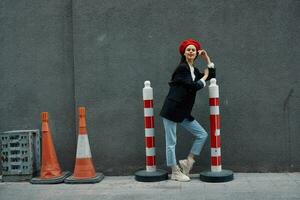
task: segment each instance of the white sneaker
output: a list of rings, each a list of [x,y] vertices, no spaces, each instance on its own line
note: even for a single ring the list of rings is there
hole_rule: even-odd
[[[179,162],[181,169],[182,167],[183,174],[186,174],[184,175],[189,176],[189,173],[192,168],[195,161],[190,159],[183,159],[185,160],[180,160]]]
[[[182,182],[186,182],[190,181],[190,178],[182,173],[180,170],[180,169],[177,165],[176,170],[172,171],[171,180],[174,180]]]

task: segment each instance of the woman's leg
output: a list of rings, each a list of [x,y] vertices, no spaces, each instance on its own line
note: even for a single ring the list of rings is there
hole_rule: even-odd
[[[165,128],[166,148],[166,154],[167,166],[171,167],[172,171],[171,179],[173,180],[180,181],[190,181],[190,178],[185,175],[181,172],[179,167],[177,165],[175,149],[176,147],[176,127],[177,123],[174,122],[163,118],[164,128]]]
[[[190,151],[190,156],[195,155],[200,155],[200,153],[203,147],[208,136],[207,132],[205,130],[196,120],[190,121],[189,122],[186,118],[184,121],[179,124],[182,126],[196,137]]]
[[[184,174],[187,175],[189,175],[189,173],[192,168],[195,161],[194,160],[194,155],[199,155],[203,147],[208,135],[206,131],[203,128],[196,120],[192,121],[189,121],[185,119],[180,125],[182,125],[182,126],[196,137],[194,141],[193,145],[187,158],[188,159],[180,160],[179,162]]]
[[[166,156],[167,166],[172,167],[176,166],[177,165],[176,158],[175,148],[176,146],[176,123],[167,119],[163,118],[163,120],[165,131],[166,149]]]

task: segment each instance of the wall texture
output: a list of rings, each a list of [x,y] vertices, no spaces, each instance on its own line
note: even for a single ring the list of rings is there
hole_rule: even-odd
[[[74,112],[74,86],[72,18],[72,6],[71,1],[67,0],[63,1],[59,0],[45,1],[27,1],[9,0],[0,2],[0,97],[1,101],[0,106],[0,131],[40,128],[40,113],[44,111],[49,112],[50,121],[50,125],[52,129],[52,136],[54,141],[61,165],[67,168],[73,167],[76,145],[75,123]]]
[[[40,111],[49,111],[54,132],[55,143],[63,168],[73,170],[74,158],[76,147],[76,120],[75,115],[77,106],[86,106],[88,131],[94,163],[97,170],[111,175],[130,174],[145,166],[142,89],[144,80],[150,80],[154,89],[154,99],[157,157],[158,168],[165,168],[165,157],[163,124],[158,115],[168,90],[167,82],[179,61],[178,44],[184,39],[191,37],[201,41],[203,48],[207,50],[217,68],[217,79],[220,87],[221,109],[222,156],[224,168],[246,172],[277,171],[300,171],[300,137],[299,133],[300,119],[300,89],[298,64],[300,53],[299,42],[300,2],[296,0],[276,0],[258,1],[234,0],[229,3],[224,0],[216,1],[186,1],[130,0],[126,1],[110,0],[95,1],[71,0],[67,1],[2,1],[0,9],[0,49],[0,85],[1,89],[0,116],[0,131],[40,127],[39,115]],[[208,92],[206,88],[199,91],[193,113],[196,119],[209,131],[209,119]],[[178,127],[177,157],[182,158],[187,155],[193,139],[186,131]],[[210,149],[208,140],[193,172],[210,168]],[[201,70],[206,66],[199,60],[197,64]]]

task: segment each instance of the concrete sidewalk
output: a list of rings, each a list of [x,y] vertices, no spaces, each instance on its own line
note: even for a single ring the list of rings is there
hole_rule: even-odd
[[[68,184],[46,185],[33,185],[27,182],[22,182],[14,183],[10,182],[0,183],[0,200],[28,200],[53,199],[72,200],[76,199],[93,200],[99,199],[100,200],[164,200],[224,200],[233,200],[238,199],[243,200],[247,199],[256,200],[300,200],[300,173],[234,173],[235,178],[233,181],[224,183],[208,183],[202,182],[198,179],[198,175],[194,175],[192,181],[186,183],[171,181],[171,180],[160,182],[148,183],[136,182],[133,176],[113,176],[105,177],[102,182],[95,184],[67,185]]]

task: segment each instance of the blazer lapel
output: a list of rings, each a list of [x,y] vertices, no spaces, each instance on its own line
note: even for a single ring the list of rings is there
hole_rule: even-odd
[[[189,76],[191,81],[193,81],[193,79],[192,79],[191,71],[190,68],[188,64],[186,64],[186,68],[189,71]],[[195,70],[194,70],[194,73],[195,73]],[[196,74],[195,75],[196,76]],[[195,69],[195,68],[194,68]],[[195,78],[196,79],[196,78]]]
[[[195,81],[196,81],[200,80],[201,76],[200,78],[201,74],[198,69],[199,68],[194,68],[195,77]]]

